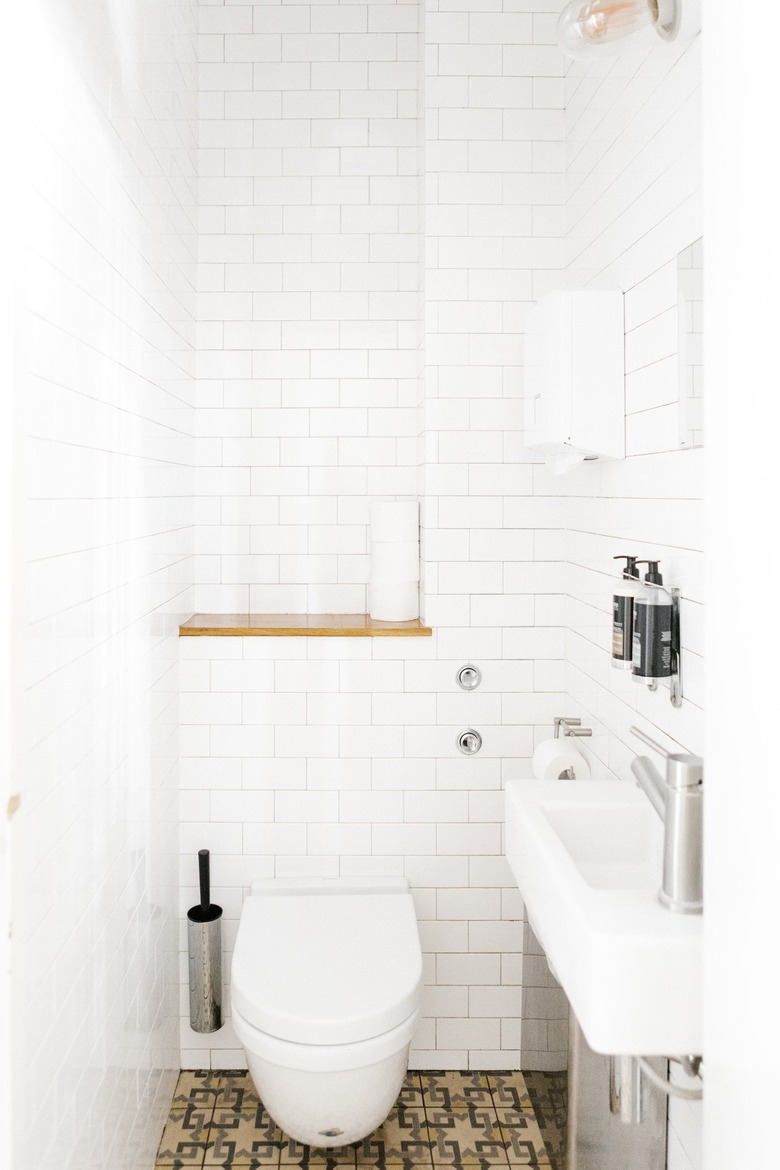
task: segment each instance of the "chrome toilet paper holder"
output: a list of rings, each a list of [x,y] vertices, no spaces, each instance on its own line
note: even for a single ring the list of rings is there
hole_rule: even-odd
[[[568,736],[575,737],[588,737],[592,736],[592,729],[583,727],[581,719],[576,717],[554,717],[554,739],[562,739]],[[570,766],[563,774],[566,779],[575,779],[573,770]]]
[[[554,717],[554,738],[559,739],[567,736],[578,737],[592,737],[592,729],[586,727],[582,727],[582,722],[580,718],[570,717]]]

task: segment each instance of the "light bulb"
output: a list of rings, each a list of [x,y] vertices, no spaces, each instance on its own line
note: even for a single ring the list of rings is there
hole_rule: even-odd
[[[653,26],[662,37],[669,40],[676,34],[679,14],[677,0],[570,0],[561,13],[557,29],[559,44],[566,54],[578,60],[618,52],[621,40],[648,26]]]

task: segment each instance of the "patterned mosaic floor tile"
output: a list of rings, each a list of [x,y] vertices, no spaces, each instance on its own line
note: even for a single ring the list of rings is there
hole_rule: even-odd
[[[524,1073],[518,1071],[498,1072],[491,1071],[484,1074],[488,1082],[499,1117],[503,1111],[518,1112],[534,1112]]]
[[[214,1123],[225,1124],[232,1118],[250,1119],[256,1128],[269,1135],[273,1133],[275,1140],[280,1141],[285,1137],[282,1132],[271,1117],[260,1098],[248,1073],[224,1075],[216,1099],[214,1114]]]
[[[536,1118],[554,1170],[565,1170],[566,1158],[566,1144],[568,1088],[568,1074],[564,1072],[527,1072],[523,1074]]]
[[[434,1166],[445,1166],[454,1167],[467,1166],[472,1168],[498,1166],[505,1168],[508,1164],[507,1143],[502,1140],[473,1140],[458,1134],[447,1136],[440,1133],[434,1143],[432,1153]]]
[[[230,1166],[250,1160],[258,1167],[275,1167],[279,1165],[282,1149],[287,1139],[258,1100],[254,1109],[243,1112],[233,1109],[216,1106],[210,1128],[210,1137],[213,1144],[207,1155],[208,1161],[221,1165]]]
[[[205,1108],[196,1102],[185,1107],[174,1109],[170,1115],[165,1127],[155,1163],[156,1167],[196,1167],[201,1165],[211,1142],[210,1127],[214,1108],[215,1094],[211,1101]]]
[[[205,1108],[213,1104],[218,1090],[222,1074],[209,1070],[187,1070],[180,1072],[171,1107],[171,1112],[178,1109],[182,1111],[186,1108],[193,1105]]]
[[[203,1170],[223,1170],[227,1164],[230,1170],[261,1170],[261,1163],[255,1162],[209,1162],[207,1161],[203,1163]]]
[[[322,1148],[305,1145],[285,1134],[280,1161],[280,1166],[285,1168],[298,1167],[302,1170],[306,1170],[310,1167],[315,1170],[353,1170],[356,1166],[356,1145],[338,1147]]]
[[[298,1166],[305,1170],[308,1166],[329,1169],[355,1167],[355,1147],[329,1149],[306,1146],[283,1132],[268,1113],[259,1097],[249,1074],[245,1072],[224,1075],[216,1103],[213,1120],[214,1149],[209,1154],[209,1164],[227,1167],[242,1167],[248,1159],[254,1170],[282,1165],[290,1168]]]
[[[500,1159],[491,1160],[487,1155],[478,1162],[460,1162],[438,1163],[433,1164],[432,1170],[508,1170],[508,1165],[505,1153],[502,1153]]]
[[[240,1070],[219,1072],[185,1072],[181,1073],[156,1162],[157,1170],[295,1170],[445,1170],[509,1170],[525,1166],[548,1170],[565,1170],[562,1131],[565,1127],[566,1089],[565,1074],[529,1074],[530,1088],[522,1074],[513,1072],[411,1072],[407,1076],[393,1110],[378,1129],[361,1142],[346,1147],[322,1148],[307,1146],[284,1134],[266,1111],[248,1072]]]
[[[426,1072],[420,1074],[423,1094],[426,1110],[436,1109],[450,1113],[466,1113],[471,1108],[492,1108],[492,1098],[486,1074],[481,1072],[450,1070]]]
[[[489,1106],[472,1106],[464,1113],[435,1108],[425,1108],[432,1142],[433,1165],[507,1165],[507,1140],[500,1128],[494,1112]]]
[[[370,1135],[356,1146],[357,1167],[382,1169],[386,1167],[431,1167],[431,1143],[420,1087],[405,1086],[387,1119]]]
[[[505,1152],[502,1151],[499,1157],[492,1159],[486,1154],[479,1162],[450,1162],[444,1163],[434,1162],[432,1170],[508,1170],[508,1164]]]
[[[398,1103],[407,1106],[421,1106],[423,1103],[423,1088],[421,1076],[419,1072],[409,1071],[406,1075],[398,1097]]]
[[[433,1163],[437,1166],[507,1166],[506,1140],[499,1127],[488,1081],[485,1073],[447,1070],[440,1072],[426,1072],[421,1074],[426,1117],[432,1145]]]
[[[499,1128],[506,1143],[509,1163],[515,1166],[550,1166],[549,1154],[536,1117],[524,1074],[514,1071],[487,1074],[494,1100]]]

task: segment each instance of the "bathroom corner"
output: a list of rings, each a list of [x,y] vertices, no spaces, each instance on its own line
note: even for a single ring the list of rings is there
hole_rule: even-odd
[[[564,0],[314,3],[256,0],[30,0],[8,13],[0,283],[7,416],[0,440],[7,569],[0,583],[0,739],[0,1161],[11,1170],[254,1165],[253,1141],[273,1165],[522,1164],[593,1170],[564,1160],[565,1078],[578,1064],[564,969],[552,970],[508,851],[507,785],[532,781],[550,755],[545,785],[607,785],[653,821],[633,861],[655,866],[663,827],[635,782],[638,754],[664,774],[663,752],[705,759],[702,1046],[702,1078],[670,1077],[685,1092],[660,1107],[664,1170],[723,1170],[768,1156],[776,1090],[772,930],[776,803],[763,730],[771,727],[775,623],[757,618],[756,589],[774,587],[774,394],[773,15],[736,23],[719,0],[703,16],[693,0],[629,3],[632,21],[607,53],[566,54],[557,31]],[[372,936],[382,908],[348,938],[357,958],[308,1019],[321,1022],[355,974],[351,1003],[382,976],[358,974],[387,945],[380,1035],[402,1028],[382,1116],[369,1132],[315,1156],[251,1068],[250,1003],[278,1042],[317,981],[317,961],[275,1018],[261,944],[242,986],[240,925],[258,902],[332,892],[406,906],[408,934]],[[218,926],[219,1014],[194,1014],[187,913],[197,906]],[[675,623],[647,656],[653,624],[616,630],[613,597],[667,605]],[[617,1059],[611,1089],[588,1072],[599,1105],[629,1129],[632,1075]],[[539,389],[535,312],[554,317],[558,399]],[[376,506],[403,505],[414,530],[380,531]],[[578,330],[577,304],[619,306],[618,328],[602,313]],[[587,373],[617,352],[616,408],[602,378]],[[415,957],[414,992],[395,986],[405,946]],[[612,848],[601,820],[585,842],[604,855]],[[209,892],[198,885],[198,853],[209,851]],[[565,37],[589,35],[579,16]]]

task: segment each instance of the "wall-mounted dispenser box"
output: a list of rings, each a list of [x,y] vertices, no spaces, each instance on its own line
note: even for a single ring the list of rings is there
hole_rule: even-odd
[[[554,291],[537,302],[528,315],[525,334],[525,445],[541,452],[559,471],[584,459],[620,459],[625,457],[624,335],[623,293],[619,291]]]

